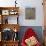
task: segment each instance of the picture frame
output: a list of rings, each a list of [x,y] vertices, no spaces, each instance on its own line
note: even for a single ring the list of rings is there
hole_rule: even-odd
[[[9,15],[9,10],[2,10],[2,15]]]
[[[26,20],[35,19],[35,15],[36,11],[35,8],[25,8],[25,18]]]

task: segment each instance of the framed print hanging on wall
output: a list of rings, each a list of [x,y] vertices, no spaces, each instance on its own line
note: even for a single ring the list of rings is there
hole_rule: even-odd
[[[35,12],[36,12],[35,8],[25,8],[25,19],[35,19],[36,15],[35,17]]]

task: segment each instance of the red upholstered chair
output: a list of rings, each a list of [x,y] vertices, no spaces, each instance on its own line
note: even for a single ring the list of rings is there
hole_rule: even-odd
[[[25,33],[24,37],[22,39],[21,46],[27,46],[26,42],[24,41],[27,39],[33,36],[34,37],[36,38],[37,42],[38,43],[33,46],[41,46],[41,45],[37,39],[37,35],[33,30],[32,28],[28,28],[26,32]]]

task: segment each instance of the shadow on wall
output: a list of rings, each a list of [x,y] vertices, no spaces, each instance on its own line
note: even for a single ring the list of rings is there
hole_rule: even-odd
[[[21,26],[20,28],[19,35],[20,43],[22,39],[26,30],[29,28],[32,28],[37,34],[38,38],[41,43],[43,43],[43,31],[41,26]]]

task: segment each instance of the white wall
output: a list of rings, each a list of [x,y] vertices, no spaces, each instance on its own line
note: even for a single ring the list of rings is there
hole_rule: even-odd
[[[43,11],[42,0],[26,0],[22,1],[22,0],[20,2],[21,7],[20,16],[21,14],[20,19],[21,17],[20,21],[21,25],[25,25],[24,26],[26,25],[27,26],[43,26]],[[34,20],[25,20],[25,8],[28,7],[32,7],[36,8],[36,19]]]
[[[17,0],[18,4],[17,6],[21,7],[20,8],[20,13],[19,16],[20,14],[19,20],[19,24],[22,26],[43,26],[43,11],[42,0]],[[28,7],[32,8],[32,7],[36,8],[36,19],[34,20],[25,20],[25,8]],[[15,5],[14,1],[16,0],[0,0],[0,6],[5,7],[3,6],[8,7],[6,6],[10,7],[8,6],[14,6]]]

